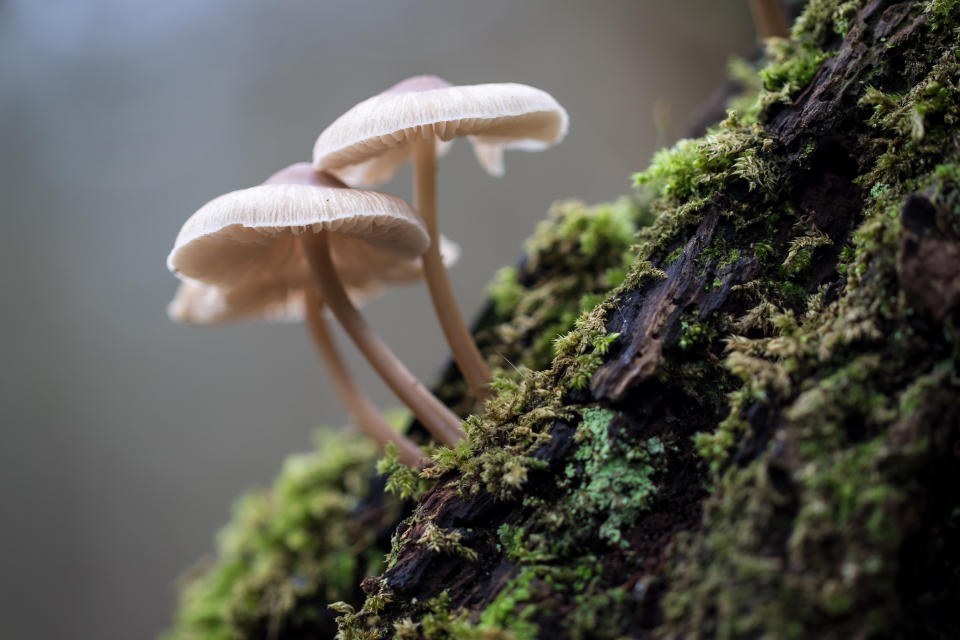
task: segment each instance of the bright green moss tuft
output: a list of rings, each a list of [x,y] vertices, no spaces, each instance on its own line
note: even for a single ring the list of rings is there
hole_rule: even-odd
[[[386,450],[386,455],[376,463],[376,473],[387,476],[386,491],[402,499],[417,499],[430,488],[430,483],[421,476],[418,470],[402,464],[398,459],[396,445],[389,443]]]
[[[812,45],[805,45],[792,40],[772,39],[768,41],[766,56],[769,63],[759,74],[764,83],[764,88],[782,101],[787,101],[808,85],[827,54]]]
[[[634,174],[633,179],[636,186],[645,186],[662,196],[679,200],[692,195],[709,169],[709,159],[696,141],[688,139],[684,139],[677,142],[672,148],[659,150],[655,154],[648,169],[643,172]]]

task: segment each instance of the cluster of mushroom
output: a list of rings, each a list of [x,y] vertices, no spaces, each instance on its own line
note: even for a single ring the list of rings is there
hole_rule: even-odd
[[[224,194],[201,207],[182,227],[166,264],[183,282],[167,311],[174,320],[206,326],[244,318],[305,321],[344,405],[360,429],[382,446],[395,443],[400,461],[410,466],[425,464],[422,452],[413,442],[392,430],[351,376],[330,336],[323,308],[330,310],[374,369],[439,442],[452,447],[465,436],[459,418],[423,386],[376,335],[355,306],[385,285],[425,277],[438,319],[461,373],[478,401],[487,398],[491,374],[459,312],[445,268],[458,258],[459,248],[438,233],[435,190],[436,159],[455,137],[469,137],[481,165],[492,175],[503,174],[503,149],[539,150],[562,140],[569,124],[566,112],[551,95],[529,86],[511,83],[455,86],[433,76],[412,77],[353,107],[321,133],[315,144],[312,164],[297,163],[271,176],[261,185]],[[415,209],[392,195],[362,189],[390,179],[401,165],[412,158],[415,172]]]

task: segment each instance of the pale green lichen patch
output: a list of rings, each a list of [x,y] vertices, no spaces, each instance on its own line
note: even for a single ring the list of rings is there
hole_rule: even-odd
[[[622,531],[633,524],[640,512],[648,508],[657,492],[654,476],[664,465],[664,443],[658,438],[652,437],[647,440],[629,444],[612,437],[608,426],[615,412],[594,407],[582,410],[583,420],[574,437],[579,446],[566,469],[562,486],[570,486],[570,495],[565,499],[568,516],[555,524],[559,526],[574,526],[578,522],[600,522],[598,535],[610,544],[626,546],[627,542],[622,536]]]

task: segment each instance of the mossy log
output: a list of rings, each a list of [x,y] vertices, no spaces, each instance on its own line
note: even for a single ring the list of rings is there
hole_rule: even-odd
[[[366,601],[337,602],[327,611],[315,586],[272,621],[271,637],[329,637],[318,622],[337,616],[340,638],[949,638],[960,629],[960,124],[960,1],[813,0],[799,17],[788,40],[770,42],[763,63],[733,65],[743,92],[730,98],[731,114],[703,136],[658,153],[649,169],[637,175],[638,195],[609,205],[560,204],[531,240],[523,263],[499,273],[477,335],[485,355],[499,371],[494,399],[481,409],[470,406],[454,369],[437,392],[466,416],[467,440],[455,449],[432,449],[436,465],[417,475],[388,458],[380,466],[393,493],[413,500],[393,534],[383,570],[361,582]],[[233,635],[262,636],[264,627],[233,626]]]

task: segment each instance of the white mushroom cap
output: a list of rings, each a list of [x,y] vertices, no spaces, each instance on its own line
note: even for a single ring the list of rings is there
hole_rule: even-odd
[[[348,189],[330,176],[306,174],[307,183],[271,183],[232,192],[214,199],[199,209],[182,227],[167,261],[168,267],[180,277],[226,288],[269,280],[297,285],[309,281],[309,269],[297,238],[302,233],[331,232],[330,246],[334,264],[394,266],[421,255],[430,244],[424,223],[403,199],[381,193]],[[342,276],[346,285],[355,284],[355,278],[345,271]],[[303,177],[302,166],[283,170]]]
[[[411,142],[424,130],[432,134],[440,141],[449,141],[457,137],[471,136],[479,163],[492,175],[503,175],[503,151],[508,148],[532,151],[543,149],[562,140],[568,128],[568,116],[562,106],[546,92],[526,85],[511,83],[453,86],[436,77],[419,76],[404,81],[350,109],[322,132],[314,145],[313,167],[332,171],[351,185],[368,186],[388,180],[411,155]]]
[[[306,302],[305,287],[315,286],[306,271],[301,279],[284,281],[265,279],[229,288],[208,285],[192,280],[182,282],[167,309],[168,317],[177,322],[199,326],[209,326],[246,320],[274,322],[302,322],[306,317]],[[353,283],[344,285],[352,302],[359,306],[376,296],[385,285],[411,283],[422,278],[422,264],[418,258],[387,265],[379,272],[369,271],[364,275],[350,265],[341,270],[341,275],[347,275]],[[447,267],[459,260],[460,246],[441,235],[441,253]]]

